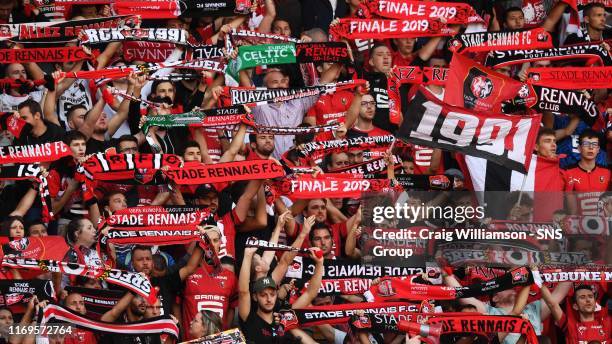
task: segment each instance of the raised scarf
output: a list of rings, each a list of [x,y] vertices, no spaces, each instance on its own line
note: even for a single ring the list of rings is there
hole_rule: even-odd
[[[450,48],[457,50],[462,53],[471,52],[477,52],[497,50],[501,51],[510,50],[518,50],[549,49],[553,48],[552,35],[542,28],[537,28],[529,30],[467,33],[456,35],[448,43]]]
[[[110,290],[89,288],[69,286],[66,286],[65,290],[69,293],[79,293],[83,298],[87,311],[86,316],[93,319],[98,320],[105,313],[113,308],[119,301],[125,293],[124,291],[116,290]]]
[[[196,185],[208,183],[212,183],[258,179],[270,179],[284,176],[285,172],[283,168],[273,160],[266,159],[264,160],[251,160],[212,164],[194,163],[186,163],[184,167],[180,168],[172,168],[163,172],[167,176],[178,185]]]
[[[14,258],[10,258],[5,256],[2,261],[2,266],[11,268],[36,270],[40,271],[60,273],[75,276],[84,276],[88,278],[103,280],[123,287],[141,296],[151,304],[155,302],[156,296],[156,292],[148,278],[138,273],[109,268],[110,267],[95,267],[77,263],[70,263],[61,261]]]
[[[90,55],[84,51],[82,47],[50,47],[46,48],[11,49],[0,49],[0,60],[4,63],[20,63],[43,62],[71,62],[89,59]]]
[[[395,138],[393,135],[387,135],[385,136],[357,137],[353,138],[327,141],[312,142],[306,143],[301,145],[298,151],[302,156],[307,157],[318,151],[323,151],[326,153],[341,151],[354,148],[359,149],[367,149],[385,146],[394,142]]]
[[[297,43],[299,40],[287,36],[275,34],[267,33],[262,33],[255,31],[245,30],[241,30],[233,29],[229,34],[230,39],[225,43],[229,44],[225,47],[229,47],[228,52],[231,52],[232,45],[233,46],[252,45],[291,42]]]
[[[207,219],[210,214],[207,210],[198,207],[182,206],[139,206],[137,207],[131,207],[115,211],[105,222],[114,229],[122,229],[131,230],[138,229],[145,227],[150,230],[155,229],[182,229],[186,227],[193,229]]]
[[[71,150],[64,142],[60,141],[39,144],[16,146],[0,146],[0,164],[21,163],[31,163],[55,161],[67,156],[71,156]]]
[[[536,264],[571,264],[582,265],[591,263],[585,254],[580,252],[554,252],[533,250],[522,247],[496,243],[494,247],[500,247],[505,249],[505,251],[497,251],[482,249],[476,249],[453,247],[445,247],[441,250],[442,254],[442,260],[448,265],[457,266],[479,264],[485,264],[488,266],[505,267],[510,266]]]
[[[0,130],[8,130],[14,137],[19,138],[23,132],[27,133],[32,129],[31,125],[26,122],[18,116],[14,116],[14,113],[9,112],[0,113]]]
[[[275,243],[270,242],[265,240],[261,240],[255,237],[249,237],[245,243],[245,247],[255,247],[260,248],[266,251],[283,251],[296,252],[304,254],[308,254],[310,252],[308,249],[298,248],[286,245]]]
[[[39,259],[62,260],[70,249],[63,236],[46,236],[44,237],[26,237],[10,241],[1,245],[2,251],[0,257],[8,256],[12,258],[26,258]]]
[[[217,17],[224,16],[233,16],[237,14],[249,14],[251,6],[253,0],[201,0],[197,1],[193,0],[184,1],[170,0],[162,0],[154,2],[139,0],[112,1],[112,7],[116,13],[140,15],[144,19],[165,19],[178,18],[182,16],[192,17],[211,16]]]
[[[326,94],[331,94],[343,90],[351,89],[365,84],[365,80],[358,79],[349,81],[332,83],[316,86],[292,89],[274,89],[246,87],[226,87],[221,97],[226,99],[232,105],[237,105],[244,104],[257,106],[266,104],[286,101],[313,96],[318,96]]]
[[[50,304],[43,309],[43,317],[41,321],[41,326],[47,323],[62,322],[67,322],[74,325],[79,328],[91,331],[126,335],[127,336],[135,336],[151,334],[165,334],[173,336],[176,339],[179,335],[179,330],[173,319],[168,315],[164,315],[135,322],[123,323],[115,323],[96,321],[88,318],[71,310],[58,305]]]
[[[223,52],[223,46],[213,45],[197,45],[191,44],[189,49],[187,53],[187,59],[215,59],[222,58],[225,56]]]
[[[111,17],[55,22],[29,23],[27,24],[12,24],[11,27],[13,36],[11,39],[25,45],[30,44],[52,43],[54,44],[71,42],[78,38],[85,29],[113,28],[124,27],[133,27],[140,23],[140,19],[136,16],[115,16]]]
[[[11,166],[0,166],[0,180],[32,180],[38,183],[38,191],[42,206],[42,211],[41,218],[44,223],[48,223],[52,219],[54,215],[51,208],[51,198],[46,177],[43,176],[41,168],[39,164],[18,164]]]
[[[612,67],[546,67],[544,68],[529,68],[527,72],[529,79],[527,81],[535,85],[544,86],[559,89],[571,89],[575,90],[588,89],[596,89],[609,88],[612,77]]]
[[[328,173],[315,177],[308,175],[293,176],[282,180],[274,182],[273,187],[279,194],[296,199],[333,198],[361,198],[363,193],[387,191],[391,188],[389,179],[365,179],[359,175],[353,175],[342,173]]]
[[[370,18],[374,15],[385,18],[400,19],[404,19],[408,18],[413,19],[444,18],[448,24],[457,24],[482,23],[483,21],[471,6],[466,3],[461,3],[439,2],[431,3],[420,1],[396,0],[366,0],[359,5],[358,14],[366,18]]]
[[[430,36],[450,36],[455,33],[439,20],[430,18],[416,19],[367,19],[341,18],[337,24],[330,27],[330,36],[332,36],[332,40],[349,39],[347,40],[364,39],[380,39],[403,38],[432,37]]]
[[[392,303],[356,303],[326,306],[315,306],[301,309],[281,310],[280,313],[282,318],[281,322],[285,326],[285,330],[327,324],[331,325],[347,323],[350,317],[356,314],[356,311],[362,310],[367,314],[383,314],[406,313],[420,313],[419,305],[402,302]]]
[[[133,173],[137,170],[158,170],[165,166],[172,168],[180,168],[183,164],[181,160],[177,155],[171,154],[123,154],[97,153],[81,164],[77,170],[78,173],[82,174],[90,180],[98,179],[109,180],[113,180],[111,173],[118,172],[129,171]]]
[[[55,301],[55,293],[52,281],[39,279],[25,280],[15,280],[7,279],[5,280],[0,280],[0,305],[5,306],[10,306],[19,303],[23,303],[27,304],[31,298],[31,297],[36,296],[39,301],[47,300],[51,301]]]
[[[520,333],[526,335],[526,343],[531,344],[537,344],[538,340],[530,321],[519,316],[476,315],[460,314],[446,315],[442,313],[429,318],[426,323],[430,325],[437,324],[442,324],[442,333],[460,333],[481,334],[502,333],[506,332],[513,333]],[[403,323],[400,323],[400,329],[401,327]]]
[[[131,41],[130,41],[123,42],[122,49],[126,61],[143,61],[149,63],[156,63],[165,61],[172,53],[176,47],[176,45],[172,43],[164,42]]]
[[[477,297],[488,295],[505,290],[520,286],[530,285],[533,281],[530,271],[525,266],[511,271],[499,277],[487,281],[460,287],[439,286],[423,284],[414,282],[415,276],[397,277],[385,278],[379,284],[371,286],[370,290],[376,302],[400,301],[413,300],[452,300],[460,298]]]
[[[188,32],[182,29],[155,28],[137,29],[111,28],[102,28],[100,29],[89,29],[83,30],[83,35],[79,39],[84,44],[96,44],[122,41],[135,41],[164,42],[186,45],[187,43]]]
[[[217,108],[206,110],[193,111],[188,113],[181,114],[161,115],[150,115],[145,117],[142,127],[143,132],[147,133],[150,126],[157,126],[165,128],[178,127],[222,127],[239,124],[244,121],[244,116],[247,110],[241,105],[222,108]]]
[[[376,159],[368,160],[361,163],[350,165],[348,166],[330,170],[329,173],[345,173],[367,175],[371,175],[380,174],[387,171],[387,164],[384,158],[378,158]],[[401,164],[401,159],[398,155],[393,155],[393,160],[394,164]]]
[[[598,44],[588,44],[584,45],[575,45],[563,47],[547,49],[523,50],[511,50],[507,51],[499,50],[493,50],[487,57],[485,64],[497,68],[509,65],[519,64],[541,60],[571,60],[575,59],[580,60],[587,60],[587,64],[600,63],[606,66],[612,65],[612,59],[607,51]]]
[[[415,267],[392,266],[388,265],[370,265],[362,264],[362,262],[355,261],[324,259],[324,265],[323,280],[338,280],[354,278],[367,279],[374,279],[378,277],[391,276],[401,276],[414,275],[425,271],[425,268]],[[306,282],[313,276],[315,269],[315,263],[311,258],[297,256],[290,266],[286,274],[286,278],[294,278]]]

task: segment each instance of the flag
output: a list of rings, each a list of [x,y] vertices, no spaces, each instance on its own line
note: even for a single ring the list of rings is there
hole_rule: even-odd
[[[450,66],[448,78],[446,84],[446,90],[444,98],[445,103],[471,110],[488,112],[501,113],[501,102],[515,97],[521,88],[521,83],[481,65],[459,54],[453,54]]]
[[[532,197],[534,206],[534,221],[550,221],[553,211],[563,208],[563,199],[562,194],[565,184],[562,171],[559,165],[559,158],[546,158],[533,154],[527,174],[520,173],[491,161],[479,157],[466,155],[464,160],[468,175],[474,190],[478,192],[487,191],[517,191],[534,192],[528,197]],[[486,202],[488,204],[507,201],[499,194],[484,194]],[[490,200],[494,197],[498,200]]]
[[[519,116],[512,116],[501,114],[485,114],[452,106],[442,103],[421,86],[408,106],[404,115],[404,120],[396,135],[400,139],[414,144],[460,152],[491,160],[520,172],[528,172],[530,159],[541,120],[541,115]]]

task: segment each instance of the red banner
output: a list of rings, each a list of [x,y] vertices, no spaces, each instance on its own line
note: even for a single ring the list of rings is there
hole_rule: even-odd
[[[42,62],[50,62],[54,61],[69,62],[84,60],[90,57],[83,49],[82,47],[49,47],[45,48],[19,49],[0,49],[0,60],[4,63],[19,63]]]
[[[71,155],[71,149],[63,142],[57,141],[40,144],[19,146],[0,146],[0,164],[19,163],[37,163],[42,162],[55,161],[61,158]]]
[[[394,19],[439,18],[444,18],[448,24],[482,23],[483,21],[471,6],[465,3],[434,2],[399,0],[367,0],[362,2],[359,9],[362,15],[368,18],[373,14],[381,17]]]
[[[267,179],[285,176],[284,168],[273,160],[251,160],[249,161],[239,161],[215,164],[190,163],[186,163],[184,167],[179,169],[170,169],[163,172],[178,185],[197,185],[199,184],[258,179]]]

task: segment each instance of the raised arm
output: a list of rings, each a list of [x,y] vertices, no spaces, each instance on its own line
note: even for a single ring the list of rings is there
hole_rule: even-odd
[[[486,305],[481,301],[473,297],[468,298],[460,298],[459,300],[460,304],[465,305],[471,305],[476,307],[477,311],[481,313],[486,313]],[[443,269],[442,274],[444,279],[444,283],[448,286],[455,287],[461,287],[461,284],[459,283],[454,275],[448,275]]]
[[[324,268],[324,259],[321,250],[317,248],[310,248],[310,254],[311,258],[315,261],[315,271],[304,294],[303,294],[292,304],[292,308],[298,309],[308,307],[311,303],[313,299],[317,297],[321,285]]]
[[[555,322],[558,322],[562,319],[563,315],[563,311],[560,306],[558,302],[556,302],[552,296],[552,295],[549,290],[544,284],[541,288],[541,292],[542,298],[549,309],[552,315]]]
[[[250,288],[249,287],[250,283],[251,267],[252,258],[254,254],[258,249],[254,247],[247,247],[244,251],[244,256],[239,276],[238,286],[239,308],[239,316],[242,321],[246,321],[250,312],[251,304]]]
[[[551,10],[548,14],[542,26],[545,30],[549,32],[553,32],[557,23],[562,16],[565,10],[568,5],[563,1],[558,1]]]
[[[258,190],[262,183],[262,180],[250,180],[244,192],[239,199],[235,208],[235,212],[237,217],[240,222],[242,222],[246,219],[250,205],[251,201],[256,194]]]
[[[88,138],[93,134],[94,128],[97,121],[101,115],[103,111],[105,104],[104,98],[100,97],[92,109],[87,112],[85,120],[79,131],[83,134]]]
[[[258,32],[263,33],[267,33],[271,32],[272,24],[276,16],[276,8],[274,0],[265,0],[265,6],[266,10],[263,18],[258,27]]]
[[[127,292],[117,303],[113,308],[102,315],[100,319],[102,321],[109,322],[113,322],[118,319],[121,315],[129,306],[134,296],[131,292]]]
[[[293,259],[297,256],[297,252],[288,251],[283,253],[277,265],[273,271],[271,276],[276,283],[280,284],[285,275],[287,271],[289,266],[293,263]],[[302,230],[298,235],[296,239],[291,246],[294,248],[301,248],[305,240],[308,236],[312,227],[315,222],[315,217],[314,215],[305,219]]]

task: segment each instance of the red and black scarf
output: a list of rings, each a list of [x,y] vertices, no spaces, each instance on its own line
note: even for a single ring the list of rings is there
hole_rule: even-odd
[[[0,130],[8,130],[14,137],[19,138],[23,132],[27,133],[32,129],[31,125],[26,122],[18,116],[14,116],[14,113],[8,112],[0,113]]]
[[[126,336],[133,336],[159,334],[165,334],[170,335],[176,339],[179,335],[179,330],[173,319],[168,315],[151,318],[135,322],[123,323],[115,323],[96,321],[83,316],[71,310],[58,305],[50,304],[43,309],[43,317],[41,320],[41,325],[57,322],[66,322],[74,325],[79,328],[91,331],[125,335]]]
[[[429,18],[417,19],[367,19],[341,18],[338,23],[330,27],[330,35],[333,40],[348,39],[348,40],[363,39],[380,39],[403,38],[431,37],[432,36],[450,36],[455,33],[440,21]]]
[[[98,320],[104,314],[115,306],[124,295],[125,291],[87,288],[82,287],[66,286],[65,290],[69,293],[77,293],[82,296],[86,307],[86,317]]]
[[[527,72],[529,77],[528,82],[536,85],[560,89],[571,89],[575,90],[588,89],[596,89],[609,88],[612,77],[612,67],[547,67],[543,68],[529,68]]]
[[[82,47],[50,47],[46,48],[11,49],[0,49],[0,60],[4,63],[11,63],[52,62],[56,61],[61,62],[71,62],[89,59],[90,55],[84,51]]]
[[[449,47],[462,53],[471,52],[477,52],[497,50],[502,51],[508,50],[537,49],[549,49],[553,48],[552,35],[542,28],[536,28],[529,30],[466,33],[454,36],[449,42]]]
[[[421,19],[436,18],[444,18],[448,24],[457,24],[482,23],[483,21],[471,6],[465,3],[461,3],[439,2],[431,3],[420,1],[398,0],[387,0],[383,1],[377,0],[366,0],[360,4],[357,15],[367,18],[371,18],[373,14],[384,18],[399,19],[404,19],[408,18],[413,19],[417,18]]]
[[[596,63],[600,63],[606,66],[612,65],[612,59],[607,51],[598,44],[588,44],[584,45],[575,45],[563,47],[547,49],[525,50],[511,50],[507,51],[499,50],[493,50],[487,57],[485,64],[497,68],[509,65],[519,64],[541,60],[587,60],[588,65]]]
[[[31,163],[55,161],[67,156],[71,155],[70,149],[63,141],[57,141],[40,144],[17,146],[4,146],[0,147],[0,164],[21,163]]]
[[[257,160],[237,161],[225,163],[214,164],[192,163],[186,163],[184,167],[180,168],[172,168],[163,172],[167,176],[178,185],[195,185],[209,183],[258,179],[270,179],[284,176],[285,172],[281,165],[272,160],[264,159],[266,160]]]

